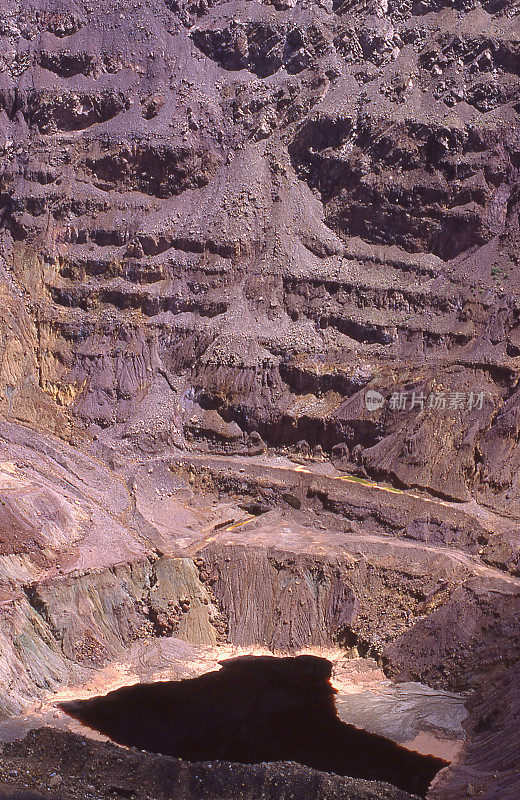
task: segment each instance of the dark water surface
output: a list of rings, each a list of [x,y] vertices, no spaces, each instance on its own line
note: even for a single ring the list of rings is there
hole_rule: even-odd
[[[424,796],[433,777],[447,763],[439,759],[414,753],[382,737],[341,722],[337,716],[334,700],[335,691],[330,684],[331,662],[312,656],[279,658],[267,656],[247,656],[223,661],[221,670],[188,680],[134,685],[92,699],[62,703],[61,708],[84,724],[108,736],[120,744],[191,761],[226,761],[248,763],[295,761],[318,770],[367,779],[387,781],[404,790]]]

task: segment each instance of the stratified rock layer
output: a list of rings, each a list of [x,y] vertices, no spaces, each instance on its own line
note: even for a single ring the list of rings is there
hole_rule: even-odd
[[[190,445],[242,452],[252,431],[272,446],[291,446],[303,439],[326,450],[345,442],[366,471],[461,500],[473,496],[514,513],[518,508],[518,375],[520,307],[518,298],[520,45],[517,8],[513,2],[419,3],[205,2],[75,3],[68,7],[24,1],[5,4],[0,17],[0,119],[2,303],[0,397],[3,412],[68,437],[74,425],[125,439],[146,450]],[[398,409],[387,403],[369,413],[362,402],[365,387],[377,388],[387,401],[395,390],[429,396],[446,391],[447,407]],[[193,425],[209,408],[225,422]],[[486,392],[482,407],[466,408],[470,393]]]
[[[170,0],[72,2],[7,0],[0,11],[0,474],[0,716],[16,713],[63,684],[78,685],[88,671],[115,660],[137,639],[156,636],[290,648],[338,644],[376,654],[395,677],[475,691],[462,762],[438,776],[434,797],[516,797],[514,724],[498,692],[485,686],[493,675],[514,710],[517,690],[520,463],[520,303],[518,271],[520,240],[520,44],[518,6],[513,0],[417,0],[229,2]],[[267,446],[318,464],[331,455],[340,469],[401,486],[402,497],[346,487],[324,479],[252,474],[247,481],[211,469],[204,477],[210,490],[279,509],[274,523],[241,540],[224,518],[221,542],[215,527],[180,522],[147,467],[147,492],[127,464],[174,450],[262,458]],[[372,411],[365,406],[367,388],[382,394],[382,405]],[[188,483],[204,491],[195,464]],[[297,524],[292,530],[283,516],[294,511]],[[402,408],[400,392],[415,400]],[[449,501],[466,502],[460,513]]]

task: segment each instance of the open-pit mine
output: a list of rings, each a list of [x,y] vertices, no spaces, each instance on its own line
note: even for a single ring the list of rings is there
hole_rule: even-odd
[[[520,7],[517,0],[3,0],[0,8],[0,800],[520,800]]]

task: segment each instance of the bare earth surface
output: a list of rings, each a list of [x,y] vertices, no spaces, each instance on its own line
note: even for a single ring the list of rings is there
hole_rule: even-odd
[[[5,0],[0,10],[0,740],[0,796],[55,800],[208,800],[277,799],[405,800],[412,796],[388,784],[322,773],[294,763],[232,764],[218,760],[197,764],[122,748],[64,718],[55,701],[104,694],[122,684],[200,676],[234,653],[329,654],[340,718],[451,762],[428,787],[428,800],[519,800],[520,513],[520,191],[520,9],[516,0],[199,0]],[[378,404],[367,405],[368,391],[380,393]]]

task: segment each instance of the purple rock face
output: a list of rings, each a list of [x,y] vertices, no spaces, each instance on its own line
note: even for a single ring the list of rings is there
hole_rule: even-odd
[[[116,662],[136,640],[175,637],[204,645],[237,644],[284,649],[338,646],[377,658],[393,677],[474,692],[461,762],[436,777],[430,798],[518,798],[515,721],[490,681],[517,707],[520,480],[520,16],[515,0],[235,0],[72,0],[5,0],[0,12],[0,718],[27,709],[28,699],[80,679],[81,671]],[[351,797],[402,797],[393,793],[350,785]],[[498,735],[504,758],[489,744]]]
[[[0,376],[0,396],[4,413],[66,436],[78,425],[151,451],[183,445],[245,453],[252,431],[271,447],[293,446],[302,438],[329,451],[348,440],[364,470],[463,501],[473,496],[514,513],[519,503],[517,360],[520,353],[517,265],[520,67],[517,15],[513,3],[338,3],[284,2],[186,3],[153,1],[141,3],[7,4],[0,18],[0,118],[4,367]],[[393,394],[408,391],[430,398],[441,390],[460,400],[450,407],[396,409],[388,403]],[[362,401],[368,388],[386,398],[380,409],[368,409]],[[486,393],[482,408],[466,406],[471,393]],[[218,413],[207,425],[203,418],[209,408]]]

